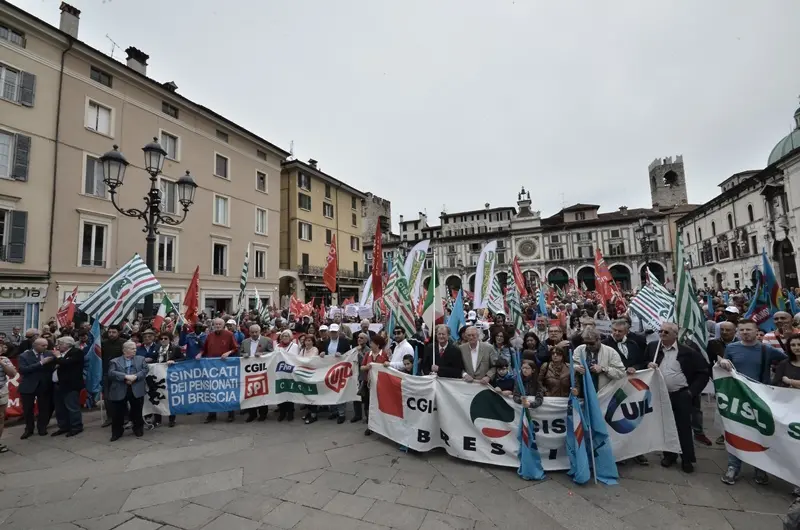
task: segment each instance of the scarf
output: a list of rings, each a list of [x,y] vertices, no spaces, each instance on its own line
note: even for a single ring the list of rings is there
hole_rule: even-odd
[[[157,362],[160,363],[166,362],[168,359],[169,350],[170,346],[168,345],[162,345],[159,350],[158,353]]]

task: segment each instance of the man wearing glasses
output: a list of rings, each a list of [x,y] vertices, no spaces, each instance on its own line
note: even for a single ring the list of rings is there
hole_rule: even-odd
[[[394,330],[394,335],[395,345],[389,365],[396,370],[402,371],[404,367],[403,364],[403,357],[406,355],[414,356],[414,350],[406,338],[406,330],[399,326],[396,326]]]
[[[614,348],[601,343],[599,334],[595,328],[592,326],[585,329],[581,334],[582,344],[574,348],[573,357],[575,371],[582,375],[586,372],[581,360],[585,357],[595,387],[597,391],[612,381],[626,377],[626,368],[619,354]]]

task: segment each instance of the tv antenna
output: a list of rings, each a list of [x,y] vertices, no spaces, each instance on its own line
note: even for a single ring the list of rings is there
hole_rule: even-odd
[[[110,41],[112,46],[110,55],[113,60],[114,54],[114,52],[116,48],[122,48],[107,34],[104,36]]]

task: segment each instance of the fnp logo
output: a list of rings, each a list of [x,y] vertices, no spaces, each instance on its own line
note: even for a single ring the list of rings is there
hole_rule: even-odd
[[[353,374],[352,362],[340,362],[330,368],[326,374],[325,379],[325,383],[328,388],[337,393],[341,392],[346,387],[348,380]]]
[[[726,377],[714,380],[718,409],[721,416],[745,427],[747,432],[758,440],[749,439],[725,430],[725,436],[726,442],[736,449],[748,452],[763,452],[769,448],[761,443],[761,438],[771,437],[775,432],[775,423],[768,405],[754,392],[745,384],[732,377]]]
[[[640,379],[631,377],[626,384],[615,392],[608,405],[605,415],[606,422],[613,430],[620,434],[628,434],[637,428],[647,414],[653,412],[652,403],[652,394],[648,385]]]

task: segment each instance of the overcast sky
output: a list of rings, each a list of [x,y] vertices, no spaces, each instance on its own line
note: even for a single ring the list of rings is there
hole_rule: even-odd
[[[773,146],[791,130],[800,88],[798,61],[800,4],[797,0],[550,1],[518,0],[263,0],[234,1],[188,0],[69,0],[82,11],[79,38],[104,51],[112,51],[106,33],[123,48],[114,55],[124,61],[124,48],[133,45],[150,55],[149,75],[159,81],[174,80],[183,94],[287,149],[293,139],[296,157],[318,159],[322,170],[356,187],[391,200],[395,229],[399,213],[410,219],[421,209],[436,219],[444,204],[448,212],[514,204],[521,184],[531,189],[534,208],[549,216],[566,204],[585,202],[602,205],[600,211],[650,206],[647,166],[656,157],[684,154],[691,203],[703,203],[718,193],[717,184],[735,172],[763,167]],[[12,0],[17,5],[58,26],[60,0]]]

